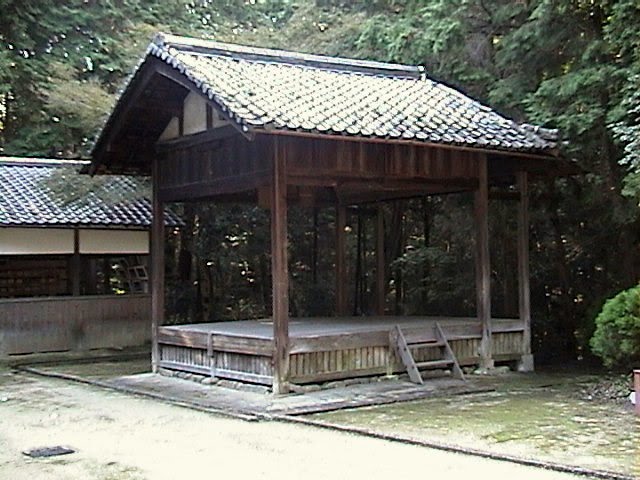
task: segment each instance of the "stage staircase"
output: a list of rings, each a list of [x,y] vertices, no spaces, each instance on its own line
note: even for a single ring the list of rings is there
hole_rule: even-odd
[[[435,340],[429,341],[407,342],[406,337],[401,328],[397,324],[389,333],[390,345],[395,349],[398,356],[406,368],[409,375],[410,380],[414,383],[422,385],[424,381],[420,371],[432,369],[450,369],[452,376],[461,380],[465,381],[464,374],[453,351],[440,325],[437,321],[434,326]],[[418,362],[415,361],[412,351],[417,349],[434,349],[438,351],[437,358],[426,361]]]

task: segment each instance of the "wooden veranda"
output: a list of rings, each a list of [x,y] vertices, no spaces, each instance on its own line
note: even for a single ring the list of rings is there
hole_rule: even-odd
[[[287,393],[290,384],[395,372],[401,369],[389,340],[389,330],[399,324],[409,338],[432,342],[438,322],[461,364],[491,368],[496,360],[517,361],[522,370],[533,370],[529,289],[528,184],[530,175],[557,173],[560,163],[555,156],[555,144],[527,127],[516,125],[459,93],[428,80],[420,68],[262,50],[170,36],[158,36],[118,103],[94,149],[93,171],[152,172],[154,188],[152,246],[152,323],[154,372],[161,367],[272,385],[274,393]],[[474,191],[476,314],[474,318],[385,317],[384,221],[379,213],[377,225],[377,316],[364,318],[347,316],[345,249],[346,206],[366,203],[376,205],[396,199]],[[163,208],[172,201],[252,201],[270,211],[273,304],[271,319],[164,327],[164,277]],[[287,224],[288,205],[336,208],[336,318],[290,319]],[[492,319],[491,311],[488,206],[491,186],[509,186],[507,196],[518,200],[518,237],[519,319]],[[352,92],[333,95],[325,107],[330,112],[324,115],[316,105],[332,90]],[[352,106],[360,88],[373,90]],[[428,354],[415,347],[415,358],[428,360]],[[404,119],[398,125],[393,114]],[[307,95],[310,102],[298,105]]]

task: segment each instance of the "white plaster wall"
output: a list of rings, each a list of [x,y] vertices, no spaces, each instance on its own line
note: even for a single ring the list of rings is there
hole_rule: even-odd
[[[184,135],[188,135],[205,131],[207,126],[206,121],[206,102],[200,95],[190,91],[184,101],[183,126],[183,131]]]
[[[121,230],[81,230],[79,233],[79,249],[81,254],[149,254],[149,236],[147,231]]]
[[[5,228],[0,228],[0,255],[21,255],[44,254],[72,254],[74,251],[74,229],[35,228],[15,228],[13,227]]]
[[[224,118],[214,109],[212,117],[212,129],[220,128],[230,124],[230,122]]]
[[[177,117],[173,117],[169,122],[161,135],[158,140],[163,141],[174,139],[179,137],[180,133],[179,132],[179,120]]]

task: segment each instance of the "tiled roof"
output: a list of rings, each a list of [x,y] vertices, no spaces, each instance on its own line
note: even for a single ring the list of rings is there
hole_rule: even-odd
[[[308,55],[282,51],[252,48],[160,34],[148,48],[148,55],[157,57],[178,70],[246,132],[254,130],[279,130],[406,140],[505,151],[540,153],[553,153],[556,144],[553,132],[516,123],[458,91],[428,78],[422,67],[418,67]]]
[[[115,228],[138,228],[150,226],[152,215],[151,205],[149,199],[140,197],[140,192],[146,190],[145,179],[123,176],[106,176],[92,177],[78,173],[79,169],[86,166],[89,162],[7,157],[0,157],[0,226],[77,226]],[[166,211],[165,220],[168,225],[177,226],[182,222],[171,212]],[[64,185],[68,181],[69,187],[65,192]]]

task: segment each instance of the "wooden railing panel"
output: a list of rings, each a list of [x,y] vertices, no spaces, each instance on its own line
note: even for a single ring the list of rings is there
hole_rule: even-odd
[[[405,368],[390,348],[388,330],[371,327],[373,331],[342,332],[290,337],[289,376],[293,383],[321,382],[362,376],[404,372]],[[248,335],[214,333],[211,345],[214,356],[216,376],[250,382],[268,384],[274,372],[271,363],[272,340],[253,338]],[[180,330],[170,327],[161,327],[160,332],[162,366],[169,369],[209,375],[212,364],[207,354],[207,332],[191,330]],[[482,335],[480,324],[474,318],[456,319],[443,318],[442,328],[460,365],[477,365],[481,359],[479,353]],[[517,360],[521,357],[523,323],[513,319],[494,319],[493,338],[494,354],[499,361]],[[414,342],[437,341],[433,325],[425,321],[425,325],[403,327],[403,333]],[[438,359],[433,348],[416,347],[411,350],[416,361],[423,362]]]
[[[112,296],[52,297],[0,300],[0,356],[18,354],[102,348],[118,348],[130,346],[142,345],[150,340],[150,295],[122,295]]]

